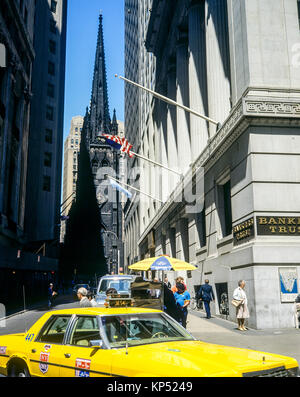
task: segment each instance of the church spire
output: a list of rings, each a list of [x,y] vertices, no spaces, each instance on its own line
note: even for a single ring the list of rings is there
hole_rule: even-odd
[[[111,130],[113,134],[117,135],[118,133],[118,126],[116,114],[116,109],[114,109],[113,112],[113,117],[111,125]]]
[[[103,30],[103,18],[101,13],[99,19],[99,26],[95,62],[90,109],[90,139],[93,143],[99,134],[110,132],[110,126],[111,122],[109,112],[108,96],[107,83],[105,59]]]

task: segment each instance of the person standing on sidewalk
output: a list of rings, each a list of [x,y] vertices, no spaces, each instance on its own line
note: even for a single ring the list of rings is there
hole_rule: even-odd
[[[180,276],[176,278],[175,283],[175,284],[171,289],[173,293],[177,292],[177,284],[180,283],[184,285],[186,291],[187,288],[185,282],[184,284],[184,280],[183,277]]]
[[[53,304],[53,300],[54,298],[57,294],[53,289],[53,283],[50,283],[48,290],[48,309],[50,309]]]
[[[183,327],[186,328],[188,311],[187,308],[190,303],[191,298],[189,293],[186,289],[185,285],[181,283],[177,283],[176,286],[177,292],[173,293],[176,300],[177,305],[181,310],[181,317],[180,322]]]
[[[210,303],[210,302],[215,300],[215,298],[213,290],[211,285],[209,285],[209,281],[207,278],[205,281],[205,284],[201,286],[199,292],[198,299],[202,300],[204,303],[206,314],[206,318],[209,319],[211,318]]]
[[[245,319],[250,317],[249,314],[247,303],[248,303],[246,294],[244,290],[246,284],[244,280],[240,280],[238,283],[238,287],[234,290],[233,297],[234,300],[240,301],[239,307],[238,305],[236,309],[236,314],[238,325],[238,329],[241,331],[246,331],[247,329],[244,324],[245,323]]]

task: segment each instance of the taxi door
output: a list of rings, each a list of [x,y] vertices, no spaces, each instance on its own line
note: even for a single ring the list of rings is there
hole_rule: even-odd
[[[65,337],[66,329],[71,317],[62,315],[58,316],[53,315],[47,322],[37,337],[32,334],[25,337],[27,354],[29,361],[29,369],[31,376],[48,377],[60,377],[60,366],[63,355],[63,341]]]
[[[61,376],[66,377],[104,377],[111,376],[111,363],[112,351],[107,349],[103,349],[99,347],[91,347],[90,341],[98,341],[100,345],[102,343],[97,316],[83,315],[77,317],[70,332],[65,345],[63,347],[63,356],[61,364]]]

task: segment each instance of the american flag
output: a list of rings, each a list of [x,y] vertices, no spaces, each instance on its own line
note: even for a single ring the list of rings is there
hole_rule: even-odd
[[[122,137],[106,134],[102,134],[101,137],[105,138],[106,142],[113,147],[114,147],[122,152],[127,153],[131,158],[134,156],[132,152],[130,150],[133,146],[130,144],[126,138],[120,138]]]

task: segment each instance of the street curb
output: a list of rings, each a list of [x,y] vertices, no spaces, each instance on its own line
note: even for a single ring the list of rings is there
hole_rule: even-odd
[[[213,317],[211,317],[233,325],[235,324],[235,325],[237,324],[233,321],[224,319],[225,318],[220,317],[217,315],[213,315]],[[189,312],[189,314],[194,315],[195,317],[202,318],[193,313],[195,311],[193,310]],[[251,328],[248,326],[246,328],[252,331],[258,331],[257,329]],[[205,312],[199,310],[198,313],[201,314],[199,313],[205,314]],[[233,331],[237,330],[235,329],[237,328],[233,329]]]

